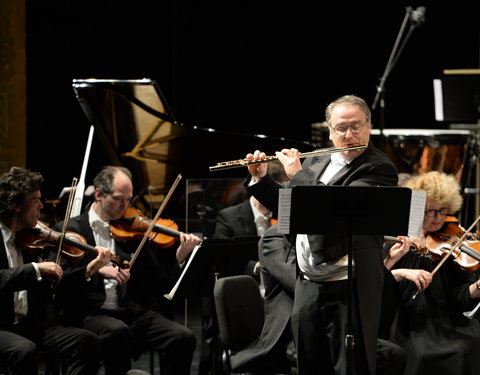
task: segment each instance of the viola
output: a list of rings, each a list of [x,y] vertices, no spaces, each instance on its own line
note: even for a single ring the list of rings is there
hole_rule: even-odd
[[[457,241],[466,233],[458,224],[458,221],[454,218],[447,218],[443,226],[439,231],[430,233],[426,239],[426,243],[428,250],[432,256],[432,260],[437,260],[448,254]],[[463,269],[467,271],[475,271],[480,269],[480,241],[475,241],[463,240],[462,242],[452,253],[455,263]]]
[[[130,205],[126,210],[122,218],[110,222],[110,229],[112,237],[120,241],[140,240],[142,239],[152,223],[152,220],[148,218],[138,209]],[[172,246],[179,238],[181,234],[178,230],[178,225],[173,221],[169,219],[157,219],[149,236],[150,241],[155,245],[162,248],[166,248]]]
[[[37,225],[32,228],[25,228],[16,233],[15,242],[17,246],[26,252],[37,255],[52,251],[57,251],[62,235],[61,233],[53,230],[46,224],[37,220]],[[81,260],[86,253],[99,254],[96,248],[86,243],[86,239],[78,233],[72,232],[66,232],[64,237],[61,255],[67,259],[73,261]],[[121,268],[129,268],[128,261],[123,261],[117,256],[112,256],[112,263]]]

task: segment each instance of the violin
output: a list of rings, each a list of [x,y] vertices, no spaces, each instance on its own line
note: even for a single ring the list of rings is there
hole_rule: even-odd
[[[152,220],[148,218],[138,209],[130,205],[126,210],[122,218],[110,222],[110,231],[113,238],[120,241],[140,240],[142,239],[152,223]],[[149,236],[150,241],[155,245],[162,248],[166,248],[172,246],[179,238],[181,234],[178,230],[178,226],[174,221],[167,219],[157,219]]]
[[[409,250],[421,255],[425,255],[428,254],[428,250],[426,247],[420,246],[413,242],[412,242]],[[403,241],[393,236],[386,236],[388,235],[384,236],[384,242],[397,243],[403,243]]]
[[[458,220],[453,217],[447,217],[442,228],[436,232],[433,232],[428,235],[426,239],[426,243],[428,250],[432,256],[432,260],[437,260],[448,254],[457,241],[466,233],[458,224]],[[452,253],[455,263],[463,269],[467,271],[475,271],[480,269],[480,241],[474,241],[464,240]]]
[[[15,242],[18,247],[31,254],[38,255],[47,252],[57,250],[62,234],[49,228],[48,225],[38,220],[37,225],[32,228],[24,228],[16,233]],[[66,232],[63,242],[62,251],[62,256],[71,261],[77,261],[83,258],[86,252],[94,254],[99,254],[96,248],[86,243],[86,239],[78,233],[72,232]],[[120,268],[129,268],[128,261],[123,261],[117,256],[113,256],[111,261]]]

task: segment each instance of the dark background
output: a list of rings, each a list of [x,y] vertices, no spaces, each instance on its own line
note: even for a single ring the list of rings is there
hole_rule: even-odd
[[[298,140],[311,140],[311,123],[324,121],[324,107],[336,97],[351,93],[360,95],[372,105],[376,88],[383,73],[406,13],[406,7],[426,6],[426,23],[415,29],[386,82],[385,101],[385,128],[447,129],[449,124],[434,122],[432,79],[440,77],[444,69],[479,68],[480,5],[478,1],[429,1],[337,2],[315,1],[305,2],[251,1],[113,1],[103,0],[39,1],[27,0],[27,82],[28,112],[27,167],[45,174],[47,198],[56,196],[81,170],[88,134],[89,124],[73,93],[71,80],[86,78],[130,79],[151,78],[157,81],[179,122],[227,131],[285,137]],[[103,147],[95,137],[86,182],[91,184],[91,179],[105,161],[97,150]],[[246,143],[243,155],[218,155],[218,161],[240,158],[252,150]],[[205,153],[215,154],[215,145],[203,140]],[[192,159],[196,155],[182,155]]]

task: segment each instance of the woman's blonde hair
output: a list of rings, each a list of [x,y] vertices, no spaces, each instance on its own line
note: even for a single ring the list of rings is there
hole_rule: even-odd
[[[449,214],[453,214],[460,210],[463,199],[460,193],[461,186],[453,175],[449,175],[443,172],[435,171],[430,172],[413,177],[406,182],[405,186],[416,191],[427,191],[427,200],[440,205],[446,205],[449,209]]]

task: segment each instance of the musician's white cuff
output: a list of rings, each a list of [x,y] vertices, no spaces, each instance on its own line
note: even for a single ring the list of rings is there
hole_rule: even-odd
[[[41,272],[40,271],[38,265],[34,262],[32,262],[32,264],[34,267],[36,274],[38,283],[39,282],[43,281],[42,280]]]

